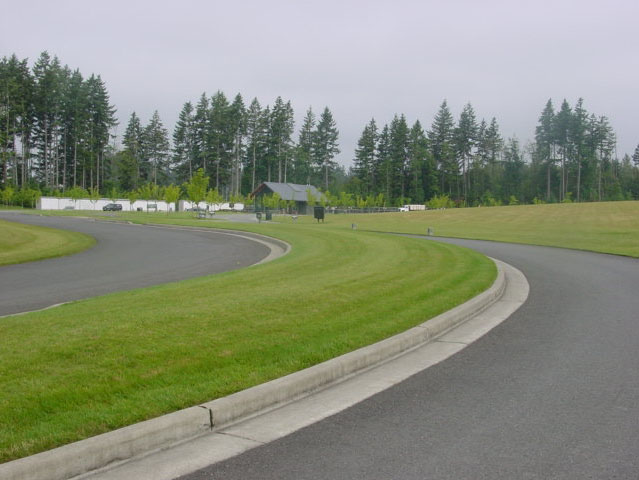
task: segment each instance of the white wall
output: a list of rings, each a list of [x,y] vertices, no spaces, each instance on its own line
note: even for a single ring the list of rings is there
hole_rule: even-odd
[[[90,210],[101,211],[104,206],[110,203],[114,203],[121,204],[123,211],[135,210],[141,207],[145,212],[147,209],[147,204],[153,204],[157,205],[157,211],[161,211],[166,212],[168,207],[170,212],[175,210],[174,204],[167,205],[166,201],[158,201],[136,200],[132,207],[129,199],[118,199],[114,202],[109,199],[102,198],[94,202],[88,199],[80,199],[75,201],[70,198],[42,197],[37,202],[36,209],[45,210],[64,210],[67,208],[77,210]]]
[[[207,210],[207,206],[209,211],[229,210],[238,211],[244,211],[244,203],[235,203],[232,209],[229,203],[213,204],[209,204],[206,202],[199,202],[198,208],[202,210]],[[193,202],[186,200],[180,200],[178,203],[178,211],[186,211],[194,208],[195,204]]]

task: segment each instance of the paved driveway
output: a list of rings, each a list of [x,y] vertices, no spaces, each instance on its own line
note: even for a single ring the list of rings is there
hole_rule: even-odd
[[[266,245],[236,235],[211,231],[152,227],[120,223],[109,223],[74,217],[51,217],[0,212],[0,218],[7,220],[71,230],[89,234],[97,238],[97,245],[90,249],[74,255],[21,264],[0,267],[0,316],[44,308],[51,305],[113,292],[181,280],[192,277],[227,271],[252,265],[267,257],[271,251]]]

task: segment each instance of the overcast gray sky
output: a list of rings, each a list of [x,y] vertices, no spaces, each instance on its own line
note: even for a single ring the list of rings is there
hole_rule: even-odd
[[[441,102],[446,99],[456,119],[465,103],[471,102],[479,119],[497,117],[503,137],[516,135],[523,143],[533,138],[538,116],[550,97],[557,107],[565,97],[572,106],[582,96],[589,112],[609,117],[618,137],[618,154],[631,153],[639,142],[639,36],[637,32],[639,0],[593,0],[373,1],[356,0],[288,1],[179,1],[1,0],[0,56],[16,55],[34,61],[44,49],[84,75],[101,74],[118,112],[120,136],[133,110],[146,123],[156,108],[170,133],[184,103],[221,90],[230,98],[241,92],[247,105],[254,96],[264,105],[272,103],[278,95],[292,102],[296,116],[296,129],[309,105],[318,113],[328,105],[340,129],[341,162],[349,166],[358,139],[365,124],[374,116],[379,126],[391,121],[394,113],[404,113],[411,124],[418,118],[427,130]]]

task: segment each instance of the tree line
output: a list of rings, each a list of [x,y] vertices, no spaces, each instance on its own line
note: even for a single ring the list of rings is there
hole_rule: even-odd
[[[616,154],[616,137],[607,117],[586,112],[583,99],[579,99],[573,108],[565,99],[557,112],[549,99],[540,115],[534,141],[522,146],[517,138],[503,139],[496,119],[478,121],[471,103],[465,105],[456,123],[446,101],[442,102],[429,130],[425,131],[418,119],[410,128],[404,115],[396,115],[391,122],[380,129],[373,118],[365,127],[359,139],[349,182],[349,190],[361,194],[382,194],[397,205],[405,203],[423,203],[435,197],[445,196],[458,205],[487,205],[521,203],[639,199],[639,145],[631,158],[627,153],[620,161]]]
[[[488,205],[514,203],[639,199],[639,145],[632,156],[617,157],[615,134],[607,117],[588,112],[580,98],[573,107],[565,99],[557,110],[550,99],[540,114],[533,141],[522,146],[517,138],[503,138],[496,118],[478,120],[471,103],[466,105],[456,121],[445,100],[426,130],[418,119],[410,127],[404,114],[396,115],[391,122],[380,127],[373,118],[363,127],[349,172],[334,160],[340,151],[337,124],[328,106],[318,115],[309,107],[296,133],[292,103],[278,97],[272,105],[263,105],[256,97],[247,105],[239,92],[231,101],[222,91],[184,103],[171,135],[156,110],[145,126],[134,111],[130,116],[120,145],[113,134],[116,110],[99,75],[84,76],[43,51],[32,67],[14,55],[0,60],[0,182],[30,200],[36,191],[48,194],[76,189],[106,193],[139,191],[147,186],[187,185],[201,168],[212,190],[227,200],[251,193],[263,180],[317,185],[337,199],[366,199],[391,206],[442,199],[455,205]]]

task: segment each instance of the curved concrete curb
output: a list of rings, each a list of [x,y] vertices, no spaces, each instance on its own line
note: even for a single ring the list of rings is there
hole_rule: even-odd
[[[506,287],[506,277],[498,262],[498,277],[490,288],[467,302],[420,325],[390,338],[292,374],[198,406],[192,407],[28,457],[0,465],[0,478],[7,480],[63,480],[109,466],[124,462],[129,459],[171,446],[278,407],[307,395],[340,380],[392,359],[407,351],[432,340],[485,310],[502,296]]]
[[[180,229],[208,233],[212,232],[232,236],[243,238],[260,243],[268,247],[271,252],[262,260],[246,268],[249,268],[256,265],[260,265],[276,259],[290,252],[292,246],[284,241],[276,238],[251,232],[246,232],[239,230],[212,228],[204,228],[174,225],[156,224],[131,224],[155,228],[163,228]]]

